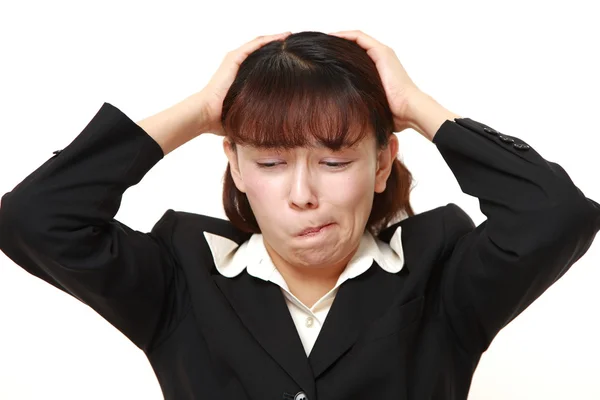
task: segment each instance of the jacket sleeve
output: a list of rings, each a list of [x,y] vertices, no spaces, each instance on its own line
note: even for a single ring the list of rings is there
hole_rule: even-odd
[[[0,249],[17,264],[28,272],[87,304],[144,351],[149,350],[155,335],[159,334],[159,327],[167,325],[166,312],[170,306],[169,289],[173,282],[175,266],[166,238],[172,229],[174,212],[168,210],[148,234],[131,229],[113,218],[118,211],[123,193],[127,188],[138,183],[151,167],[164,157],[162,149],[146,132],[115,107],[105,102],[92,120],[69,145],[49,159],[17,185],[13,190],[3,195],[0,205]]]
[[[456,178],[463,192],[478,198],[481,211],[488,218],[476,228],[471,218],[460,208],[451,202],[444,209],[444,229],[446,240],[441,295],[444,312],[457,340],[468,352],[481,353],[486,350],[497,333],[525,309],[586,253],[600,227],[600,205],[585,196],[575,185],[562,167],[541,157],[533,148],[514,136],[506,135],[484,124],[467,117],[444,122],[434,137],[433,142]]]

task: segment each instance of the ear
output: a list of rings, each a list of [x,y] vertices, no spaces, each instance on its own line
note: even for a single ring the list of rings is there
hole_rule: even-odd
[[[237,146],[237,151],[234,151],[233,144],[229,138],[225,137],[223,140],[223,149],[227,157],[229,162],[231,175],[234,182],[238,190],[245,193],[245,188],[239,167],[238,156],[239,146]]]
[[[378,151],[377,163],[377,167],[375,179],[375,192],[382,193],[385,189],[387,180],[391,172],[393,164],[396,158],[398,152],[399,146],[398,140],[396,135],[392,133],[389,138],[387,147]]]

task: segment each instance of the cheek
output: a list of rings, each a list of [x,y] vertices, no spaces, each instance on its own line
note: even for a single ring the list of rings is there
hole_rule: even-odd
[[[324,174],[315,181],[315,188],[319,193],[321,204],[328,204],[345,209],[354,209],[367,208],[371,206],[374,192],[374,175],[367,167],[352,172],[336,174]],[[256,171],[248,171],[244,177],[246,192],[249,201],[256,214],[269,214],[269,210],[276,210],[279,202],[286,199],[286,181],[284,177],[266,176]]]
[[[275,203],[280,197],[279,191],[281,190],[281,185],[273,179],[269,179],[257,173],[249,173],[244,176],[244,181],[248,200],[255,213],[262,215],[266,213],[261,210],[266,210],[273,209]]]
[[[335,203],[339,205],[355,205],[359,207],[365,202],[371,204],[372,202],[372,194],[374,190],[374,177],[368,174],[364,172],[349,174],[341,179],[332,179],[327,182],[325,189],[326,197],[330,199],[332,203]]]

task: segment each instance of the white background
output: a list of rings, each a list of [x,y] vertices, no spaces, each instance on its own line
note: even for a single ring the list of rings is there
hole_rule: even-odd
[[[524,140],[548,160],[560,163],[587,197],[600,201],[598,149],[600,72],[598,12],[593,1],[550,2],[534,1],[493,2],[367,1],[360,3],[333,1],[184,2],[114,1],[94,2],[39,1],[3,2],[0,14],[0,195],[10,190],[56,151],[70,144],[106,100],[137,121],[170,106],[202,88],[228,52],[259,35],[312,30],[325,32],[360,29],[393,48],[416,84],[450,110]],[[43,399],[163,399],[158,382],[143,353],[85,304],[28,274],[0,252],[0,400]],[[499,334],[481,361],[473,379],[469,400],[522,399],[600,399],[600,312],[600,245],[598,239],[570,271]],[[116,218],[137,230],[148,231],[168,208],[222,217],[221,179],[227,163],[218,137],[208,133],[171,152],[125,195]],[[463,194],[435,146],[412,129],[399,133],[400,154],[418,183],[412,194],[412,204],[417,213],[453,202],[464,208],[478,225],[484,220],[476,198]]]

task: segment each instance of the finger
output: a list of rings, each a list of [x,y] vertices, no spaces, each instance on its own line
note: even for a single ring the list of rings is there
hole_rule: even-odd
[[[274,40],[280,40],[288,36],[292,32],[288,31],[287,32],[271,35],[258,36],[258,37],[244,44],[234,51],[234,60],[238,66],[241,64],[248,55],[266,44]]]
[[[287,36],[292,32],[287,32],[271,35],[259,36],[241,46],[238,50],[251,52],[274,40],[278,40]]]
[[[270,42],[274,40],[279,40],[283,38],[288,36],[291,32],[285,32],[279,34],[260,36],[242,46],[241,45],[241,49],[248,52],[248,54],[257,49]]]
[[[359,30],[352,30],[350,31],[344,31],[334,32],[333,34],[356,42],[360,46],[367,51],[373,48],[381,47],[385,46],[374,38]]]
[[[250,44],[257,45],[264,44],[273,40],[288,36],[292,32],[288,31],[287,32],[277,33],[279,34],[266,35],[262,35],[257,37],[251,41],[246,44]]]

